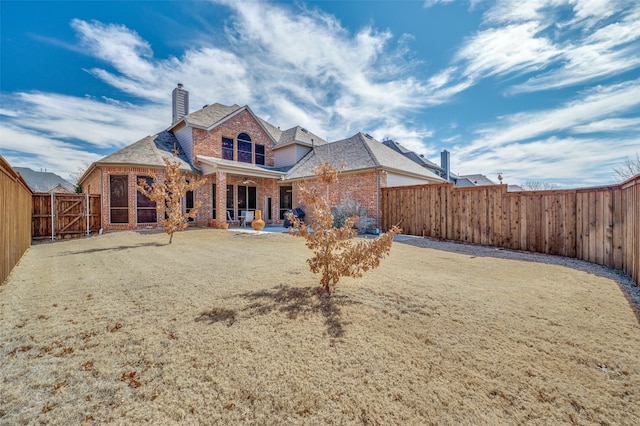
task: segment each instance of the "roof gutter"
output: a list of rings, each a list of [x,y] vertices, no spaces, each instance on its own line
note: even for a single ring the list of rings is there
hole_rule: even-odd
[[[226,164],[215,161],[215,159],[201,156],[197,156],[197,158],[203,166],[202,171],[203,175],[208,175],[220,171],[232,174],[248,176],[253,177],[275,179],[281,179],[283,172],[281,171],[273,171],[264,169],[262,170],[251,166],[247,167],[240,164]]]
[[[429,182],[436,183],[446,183],[443,179],[434,174],[433,173],[433,177],[420,174],[416,173],[408,172],[405,170],[401,170],[384,166],[377,165],[364,168],[356,169],[357,170],[341,171],[338,173],[343,174],[352,174],[361,173],[365,171],[384,171],[399,174],[405,176],[412,177],[425,180]],[[309,179],[315,176],[311,174],[305,176],[293,178],[287,178],[286,174],[283,180],[292,182]]]

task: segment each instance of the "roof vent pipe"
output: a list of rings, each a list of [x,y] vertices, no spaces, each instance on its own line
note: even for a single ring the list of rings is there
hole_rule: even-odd
[[[189,113],[189,92],[183,89],[183,84],[178,83],[176,88],[172,91],[172,125],[180,121],[185,116]]]

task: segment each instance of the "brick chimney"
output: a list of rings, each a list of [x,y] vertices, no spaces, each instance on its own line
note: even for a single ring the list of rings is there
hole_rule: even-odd
[[[174,124],[181,120],[183,117],[189,113],[189,92],[183,89],[183,84],[178,83],[176,88],[172,91],[172,124]]]
[[[450,180],[450,154],[448,150],[443,150],[441,153],[441,166],[444,170],[443,176],[442,176],[448,183]]]

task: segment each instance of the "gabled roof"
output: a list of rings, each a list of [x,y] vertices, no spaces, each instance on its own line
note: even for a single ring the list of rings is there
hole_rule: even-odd
[[[496,183],[487,178],[485,175],[479,174],[472,174],[468,175],[461,175],[458,177],[462,179],[466,178],[467,179],[476,185],[480,186],[489,185],[496,185]]]
[[[183,119],[188,124],[195,127],[208,128],[242,108],[238,105],[227,106],[219,103],[213,103],[215,104],[208,105],[197,111],[186,115]]]
[[[187,115],[181,120],[171,126],[168,130],[172,131],[183,123],[189,126],[209,130],[220,125],[226,121],[241,113],[242,111],[246,111],[255,118],[258,123],[273,140],[274,145],[278,144],[278,140],[281,135],[281,131],[277,128],[259,117],[252,111],[250,107],[246,106],[241,107],[237,105],[227,106],[217,103],[208,105],[199,110]]]
[[[256,119],[266,132],[273,140],[275,144],[274,149],[289,145],[293,143],[297,143],[308,146],[326,144],[327,142],[320,137],[299,126],[283,131],[270,123],[254,114],[252,110],[247,106],[242,107],[238,105],[227,106],[219,103],[215,103],[206,106],[199,110],[186,115],[183,119],[178,122],[173,124],[168,130],[170,131],[176,128],[179,124],[184,122],[186,125],[198,128],[209,129],[220,124],[245,110],[249,111]]]
[[[168,131],[163,131],[155,135],[148,136],[96,162],[96,164],[125,164],[146,166],[153,167],[165,167],[164,158],[179,162],[182,170],[197,172],[197,169],[190,164],[184,152],[181,148],[175,136]],[[177,156],[173,155],[176,148],[178,151]]]
[[[400,153],[411,160],[424,167],[442,172],[445,170],[442,167],[432,162],[422,155],[420,155],[408,149],[399,143],[392,140],[386,140],[381,142],[386,146]]]
[[[20,174],[34,192],[48,192],[59,185],[70,192],[74,192],[75,188],[73,184],[55,173],[47,172],[40,172],[24,167],[13,167],[14,170]]]
[[[300,126],[296,126],[292,128],[281,132],[281,135],[276,146],[273,148],[276,149],[296,143],[310,147],[318,145],[323,145],[327,144],[326,140],[312,133],[306,129]]]
[[[374,168],[380,168],[400,174],[420,178],[434,182],[444,182],[441,178],[395,151],[385,146],[368,135],[363,133],[358,133],[350,138],[317,146],[298,162],[286,175],[285,180],[291,180],[305,178],[313,176],[313,169],[325,162],[329,163],[335,168],[344,172],[364,170]]]

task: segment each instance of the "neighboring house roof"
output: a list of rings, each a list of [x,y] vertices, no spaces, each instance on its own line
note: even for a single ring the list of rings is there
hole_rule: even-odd
[[[480,186],[487,185],[496,185],[496,183],[487,178],[485,175],[479,174],[472,174],[468,175],[460,175],[458,179],[465,179],[465,178],[472,182],[476,185]]]
[[[381,142],[386,146],[398,152],[413,161],[420,165],[429,169],[434,170],[441,172],[444,172],[444,169],[440,166],[432,162],[422,155],[420,155],[408,149],[399,143],[392,140],[386,140]]]
[[[372,168],[380,167],[388,171],[392,171],[400,174],[412,176],[435,182],[443,182],[444,180],[395,151],[391,149],[364,133],[358,133],[350,138],[317,146],[298,162],[285,177],[286,181],[314,176],[313,169],[325,162],[330,163],[334,168],[339,169],[343,172],[356,171]]]
[[[457,177],[455,180],[455,186],[458,187],[468,187],[477,186],[477,184],[467,178]]]
[[[524,189],[518,185],[512,184],[508,184],[507,187],[507,191],[510,192],[524,191]]]
[[[64,179],[55,173],[47,172],[40,172],[24,167],[13,167],[13,169],[21,175],[34,192],[49,192],[53,189],[59,186],[70,192],[75,192],[75,186],[70,182]],[[59,190],[55,192],[60,192]]]
[[[155,135],[148,136],[96,162],[98,164],[127,164],[154,167],[165,167],[164,158],[179,162],[181,169],[195,172],[199,171],[191,165],[176,138],[173,134],[167,131],[163,131]],[[173,155],[175,149],[179,150],[177,156]]]

